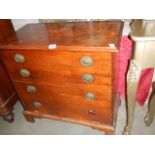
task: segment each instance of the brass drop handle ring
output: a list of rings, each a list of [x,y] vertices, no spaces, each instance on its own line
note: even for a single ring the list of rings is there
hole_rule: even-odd
[[[26,69],[20,69],[20,75],[23,77],[29,77],[30,75],[30,71],[29,71]]]
[[[27,92],[31,93],[35,93],[37,91],[36,87],[35,87],[31,85],[27,85],[26,89],[27,91]]]
[[[94,80],[94,76],[90,74],[83,74],[82,79],[85,83],[92,83]]]
[[[25,61],[25,57],[23,55],[19,54],[15,54],[14,56],[14,60],[18,63],[24,63]]]
[[[85,99],[92,100],[94,100],[96,98],[94,94],[89,92],[84,94]]]
[[[81,66],[82,65],[88,67],[93,65],[93,59],[89,56],[82,56],[80,59]]]

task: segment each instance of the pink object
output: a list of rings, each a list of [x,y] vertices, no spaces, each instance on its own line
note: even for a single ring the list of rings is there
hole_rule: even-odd
[[[116,55],[116,64],[117,76],[117,80],[116,78],[117,83],[115,83],[115,87],[117,92],[120,92],[121,99],[124,99],[126,96],[126,77],[129,64],[129,61],[131,57],[132,51],[132,42],[127,36],[123,36],[121,40],[121,43],[120,50]],[[138,86],[136,98],[137,103],[141,104],[139,105],[144,105],[145,102],[148,96],[152,81],[152,80],[154,69],[150,68],[151,69],[142,70]],[[119,69],[118,67],[119,65]]]
[[[144,105],[145,102],[149,94],[149,93],[151,86],[153,75],[154,71],[155,70],[151,68],[149,69],[142,70],[139,82],[137,91],[136,100],[140,105]]]

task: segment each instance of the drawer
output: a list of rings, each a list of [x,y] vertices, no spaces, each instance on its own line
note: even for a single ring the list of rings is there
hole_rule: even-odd
[[[75,85],[79,84],[83,84],[83,82],[80,78],[85,74],[91,74],[94,78],[95,79],[93,83],[95,85],[104,85],[111,86],[112,78],[112,72],[111,53],[107,52],[67,52],[59,51],[61,52],[51,51],[17,51],[4,51],[1,55],[3,60],[12,79],[17,81],[30,82],[34,82],[32,81],[46,83],[61,84],[75,84]],[[85,56],[90,56],[88,57],[92,58],[93,62],[91,66],[86,66],[81,64],[81,58]],[[25,57],[24,58],[24,62],[23,63],[19,63],[14,60],[14,56],[18,53]],[[22,69],[26,69],[31,74],[27,77],[24,77],[19,74]]]
[[[42,106],[46,108],[47,108],[55,106],[62,107],[70,106],[85,107],[89,107],[107,108],[111,108],[113,107],[112,100],[112,93],[110,89],[104,90],[105,91],[100,90],[96,90],[88,87],[82,88],[71,87],[61,86],[56,86],[34,83],[28,83],[14,82],[14,84],[19,95],[23,101],[25,107],[29,109],[33,109],[34,107],[33,102],[37,101],[44,105]]]
[[[26,112],[30,112],[35,116],[43,117],[48,118],[59,118],[59,120],[69,121],[74,122],[90,125],[104,126],[105,125],[113,126],[113,110],[108,108],[102,109],[93,108],[79,107],[76,106],[62,107],[57,108],[59,107],[54,106],[54,107],[46,109],[45,106],[43,109],[43,107],[39,109],[34,110],[32,109],[26,109],[25,108]]]
[[[40,68],[42,70],[46,70],[61,71],[59,70],[63,71],[67,70],[76,71],[77,67],[79,67],[82,69],[80,70],[91,71],[97,71],[100,73],[106,73],[107,71],[107,69],[111,69],[111,67],[112,53],[108,52],[95,52],[97,51],[91,52],[79,52],[73,51],[75,52],[67,51],[41,51],[33,50],[35,51],[25,50],[21,51],[15,50],[5,50],[1,52],[2,59],[9,65],[18,65],[36,69]],[[90,66],[86,66],[81,63],[81,58],[85,57],[86,55],[92,59],[92,62]],[[23,56],[24,58],[24,62],[22,63],[16,62],[15,59],[15,55],[18,54],[19,54]],[[89,62],[89,60],[86,61]]]
[[[27,92],[26,88],[27,84],[15,82],[15,86],[18,92],[25,110],[28,111],[45,115],[55,116],[61,118],[70,119],[82,122],[92,123],[111,124],[113,119],[112,120],[113,114],[113,106],[111,97],[110,92],[106,91],[103,95],[99,91],[95,91],[93,92],[96,96],[96,100],[86,100],[83,96],[84,90],[80,89],[75,90],[70,88],[62,87],[53,87],[48,85],[36,84],[35,83],[35,88],[37,89],[36,93],[31,93]]]

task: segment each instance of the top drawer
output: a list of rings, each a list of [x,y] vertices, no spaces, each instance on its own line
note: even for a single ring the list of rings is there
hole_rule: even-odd
[[[35,81],[39,82],[43,82],[59,84],[62,82],[67,83],[71,82],[72,84],[80,81],[81,79],[79,81],[77,80],[85,74],[89,74],[93,75],[96,80],[96,84],[105,84],[111,85],[112,69],[112,54],[109,52],[78,52],[56,51],[29,51],[27,50],[23,51],[14,50],[8,51],[10,50],[6,51],[2,51],[1,54],[2,61],[3,61],[10,75],[13,80],[17,80],[25,82],[31,82]],[[21,69],[25,69],[29,71],[30,75],[27,77],[23,77],[20,73]]]

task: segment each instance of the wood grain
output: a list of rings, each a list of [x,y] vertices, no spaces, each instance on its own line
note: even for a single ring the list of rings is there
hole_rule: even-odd
[[[88,51],[93,50],[98,51],[105,51],[103,50],[107,49],[110,51],[115,51],[119,49],[120,36],[122,32],[123,23],[120,21],[110,21],[104,22],[98,21],[94,21],[92,22],[81,22],[75,23],[77,22],[67,23],[59,23],[37,24],[29,24],[25,26],[21,29],[17,31],[17,32],[2,40],[0,44],[0,48],[7,49],[38,49],[38,50],[42,49],[47,50],[50,43],[51,44],[56,44],[56,49],[59,50],[66,50],[83,51],[87,50]],[[109,44],[114,44],[114,48],[109,47]]]

